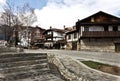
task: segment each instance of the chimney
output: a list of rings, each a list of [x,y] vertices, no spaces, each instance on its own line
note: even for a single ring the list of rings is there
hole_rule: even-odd
[[[52,29],[52,26],[50,26],[50,29]]]
[[[36,25],[36,29],[38,26],[39,25]]]
[[[63,26],[64,28],[65,31],[65,27],[66,27],[65,25]]]

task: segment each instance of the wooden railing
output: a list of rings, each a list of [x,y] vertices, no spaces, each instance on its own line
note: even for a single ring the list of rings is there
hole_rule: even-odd
[[[82,36],[80,37],[120,37],[120,31],[84,31],[83,33],[82,31]]]

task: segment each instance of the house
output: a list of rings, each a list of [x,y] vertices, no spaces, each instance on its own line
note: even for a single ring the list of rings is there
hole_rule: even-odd
[[[67,32],[66,33],[66,43],[67,41],[66,45],[66,49],[69,50],[77,50],[78,48],[77,49],[78,36],[78,31],[77,31],[75,26],[71,28],[73,29]]]
[[[65,37],[64,39],[65,34],[65,31],[61,29],[58,29],[50,27],[51,28],[47,30],[42,34],[45,36],[45,40],[44,44],[45,48],[49,48],[60,49],[64,46],[65,42]]]
[[[30,27],[23,26],[19,28],[21,29],[18,31],[19,42],[20,40],[19,45],[20,45],[24,47],[32,46],[36,46],[41,47],[43,46],[43,41],[44,39],[43,32],[46,30],[40,27],[34,27],[28,26]]]
[[[76,47],[80,50],[98,51],[115,52],[120,52],[120,18],[117,17],[101,11],[99,12],[94,14],[88,17],[83,19],[76,22],[76,29],[79,34],[78,33],[78,38],[77,43],[80,44]]]
[[[1,28],[0,26],[0,40],[5,40],[6,38],[5,39],[5,34]]]
[[[0,40],[2,40],[9,41],[12,34],[11,31],[12,33],[12,28],[8,27],[10,26],[4,25],[0,25]]]
[[[32,28],[31,40],[31,44],[40,48],[44,48],[44,38],[45,38],[43,34],[45,30],[46,29],[44,29],[40,27],[37,26]]]
[[[20,42],[19,41],[19,45],[24,46],[22,47],[26,47],[30,46],[31,39],[31,35],[32,27],[28,26],[30,27],[25,26],[21,26],[19,31],[18,32],[18,38]]]

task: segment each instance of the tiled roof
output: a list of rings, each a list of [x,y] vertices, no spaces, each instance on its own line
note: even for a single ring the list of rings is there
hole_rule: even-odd
[[[53,31],[61,33],[65,33],[65,30],[62,29],[52,28],[50,29],[49,29],[44,32],[44,34],[49,31]]]

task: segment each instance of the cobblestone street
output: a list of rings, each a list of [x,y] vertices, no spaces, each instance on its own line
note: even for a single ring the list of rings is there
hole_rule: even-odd
[[[81,60],[85,60],[83,59],[88,60],[90,60],[104,63],[112,65],[120,66],[120,53],[115,53],[101,52],[96,52],[82,51],[77,51],[63,50],[43,50],[39,49],[37,50],[25,50],[25,52],[28,52],[33,53],[31,52],[36,53],[41,53],[39,52],[51,54],[61,55],[59,56],[63,55],[64,56],[65,55],[66,57],[66,55],[74,59]]]

